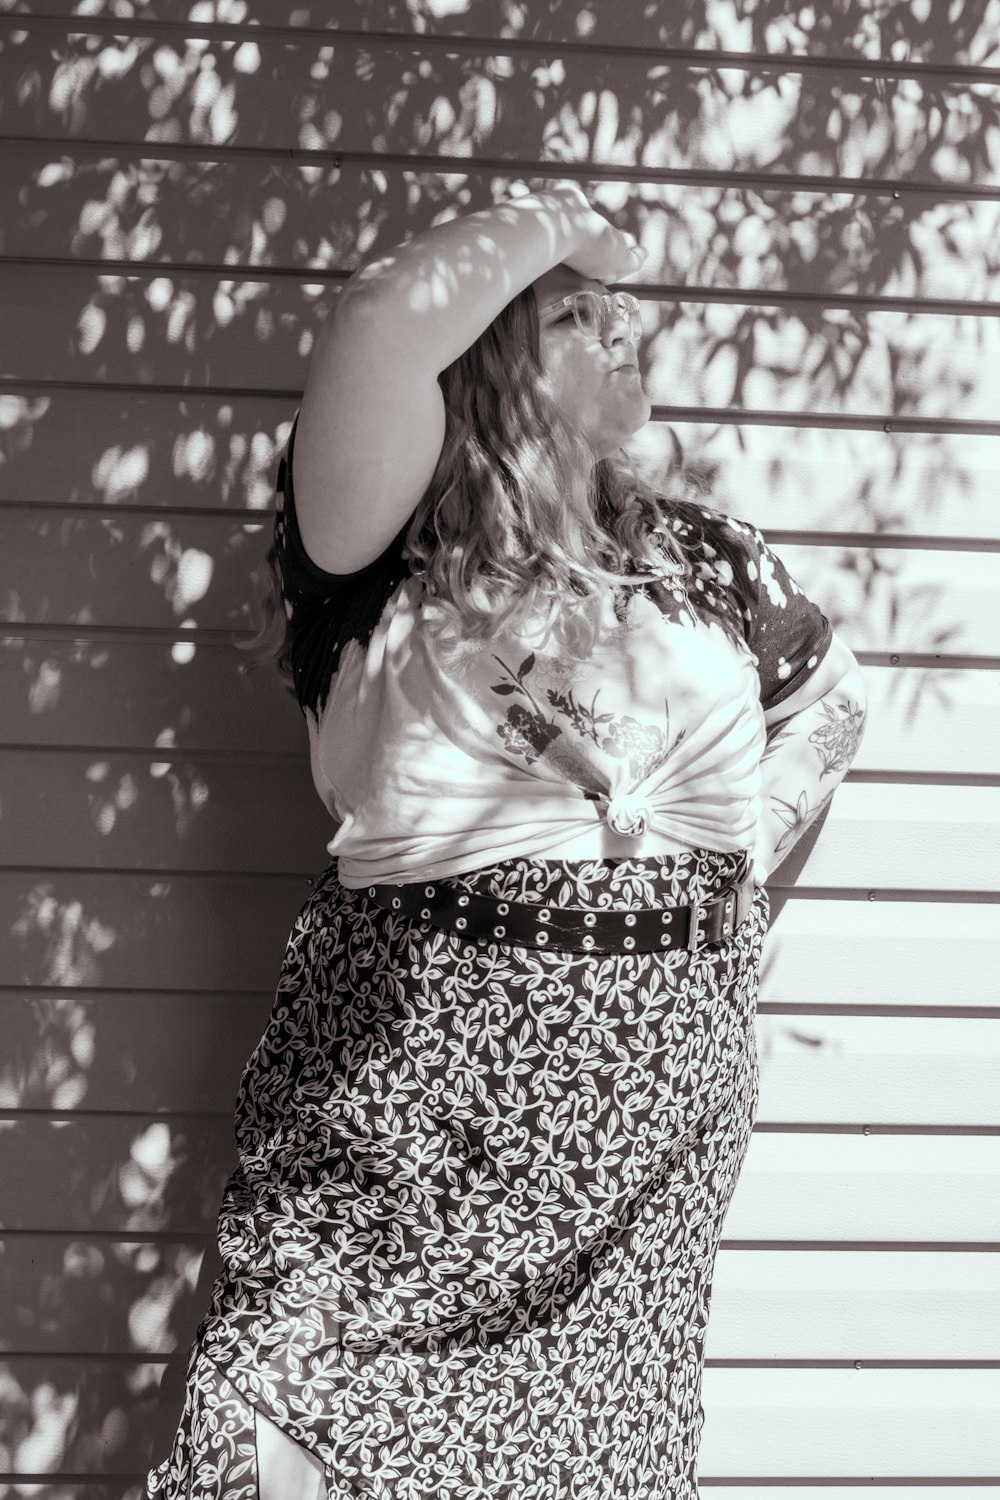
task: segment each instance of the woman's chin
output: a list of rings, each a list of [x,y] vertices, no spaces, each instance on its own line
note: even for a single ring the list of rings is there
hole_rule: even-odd
[[[621,449],[633,436],[647,425],[651,417],[652,408],[648,398],[644,398],[641,402],[637,402],[631,410],[621,413],[614,432],[603,435],[596,447],[596,455],[598,459],[605,459]]]

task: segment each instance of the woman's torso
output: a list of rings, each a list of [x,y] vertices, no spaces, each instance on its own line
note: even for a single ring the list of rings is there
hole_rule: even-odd
[[[434,631],[441,608],[425,597],[419,577],[409,577],[390,596],[367,645],[351,640],[343,651],[322,712],[309,718],[313,774],[319,794],[340,827],[328,846],[347,886],[447,877],[515,855],[552,859],[647,857],[699,846],[722,851],[752,847],[759,811],[759,760],[766,738],[752,653],[696,614],[676,578],[646,585],[604,602],[604,637],[584,659],[570,659],[552,641],[540,642],[524,629],[446,651]]]

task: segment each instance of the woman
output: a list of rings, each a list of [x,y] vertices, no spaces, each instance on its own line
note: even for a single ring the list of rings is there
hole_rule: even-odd
[[[566,184],[436,226],[351,278],[320,338],[282,467],[272,563],[286,668],[307,721],[315,785],[337,824],[329,864],[294,923],[269,1027],[246,1069],[236,1110],[240,1166],[228,1183],[219,1226],[224,1269],[191,1355],[184,1412],[171,1456],[150,1475],[148,1494],[169,1499],[564,1500],[686,1500],[695,1495],[705,1323],[720,1229],[747,1149],[758,1097],[753,1012],[769,902],[761,884],[831,794],[855,754],[864,719],[858,664],[752,525],[642,483],[622,446],[651,416],[637,367],[638,303],[604,284],[638,269],[643,252]]]

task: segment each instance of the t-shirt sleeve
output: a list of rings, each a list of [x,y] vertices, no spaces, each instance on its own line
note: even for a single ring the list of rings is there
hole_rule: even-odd
[[[275,556],[281,577],[283,598],[287,619],[287,650],[296,697],[302,709],[310,708],[317,716],[324,705],[344,648],[354,640],[367,647],[386,602],[410,570],[402,555],[409,519],[379,556],[355,572],[333,574],[318,566],[307,553],[298,528],[292,482],[292,460],[297,412],[286,451],[279,462],[274,529]]]
[[[829,621],[817,604],[809,599],[756,527],[750,523],[729,517],[728,524],[736,533],[744,569],[749,618],[745,619],[745,639],[757,658],[762,708],[767,711],[791,696],[813,675],[829,650],[834,635]]]

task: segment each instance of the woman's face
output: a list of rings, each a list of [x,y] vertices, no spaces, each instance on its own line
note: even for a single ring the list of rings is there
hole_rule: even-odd
[[[607,293],[607,286],[559,264],[533,283],[539,312],[541,361],[560,409],[583,424],[599,459],[616,451],[650,419],[651,403],[643,388],[627,320],[617,317],[606,330],[603,339],[580,332],[569,306],[552,311],[541,311],[574,291],[585,290]]]

